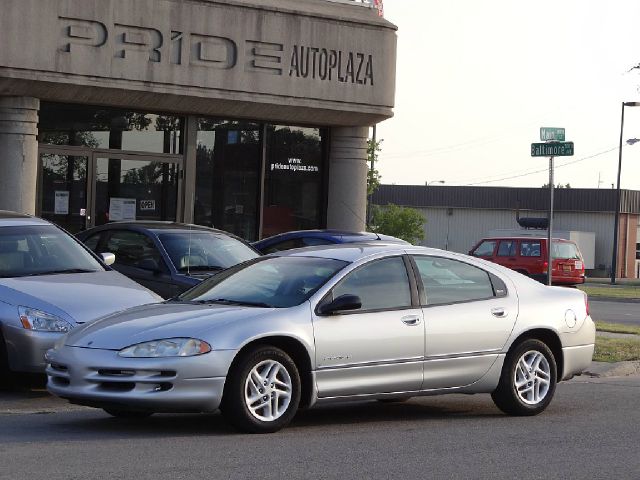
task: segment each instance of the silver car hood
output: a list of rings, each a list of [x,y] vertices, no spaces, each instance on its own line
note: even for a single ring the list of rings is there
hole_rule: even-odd
[[[137,307],[109,316],[70,332],[66,338],[65,344],[69,346],[102,349],[117,350],[143,342],[168,338],[197,338],[215,326],[240,320],[245,320],[258,315],[264,315],[266,309],[253,307],[216,305],[208,305],[168,302]]]
[[[115,271],[49,275],[28,277],[5,278],[0,280],[0,297],[8,297],[4,300],[14,305],[34,308],[65,317],[77,323],[84,323],[115,312],[139,305],[160,302],[161,298],[142,286]]]

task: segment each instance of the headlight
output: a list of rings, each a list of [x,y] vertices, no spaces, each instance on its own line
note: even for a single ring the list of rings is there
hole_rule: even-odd
[[[127,347],[119,351],[118,355],[124,357],[152,358],[159,357],[182,357],[199,355],[207,353],[211,351],[211,346],[205,341],[189,338],[171,338],[141,343]]]
[[[21,322],[23,327],[29,330],[51,332],[66,333],[74,327],[69,322],[55,315],[32,308],[20,306],[18,309]]]

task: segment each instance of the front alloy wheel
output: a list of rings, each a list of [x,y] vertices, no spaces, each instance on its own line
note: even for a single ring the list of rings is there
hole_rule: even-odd
[[[492,394],[492,398],[499,409],[508,414],[525,416],[539,414],[548,406],[554,396],[557,378],[557,368],[553,354],[546,344],[536,339],[528,339],[515,346],[506,357],[498,387]]]
[[[260,421],[268,422],[276,420],[285,414],[290,404],[293,387],[290,374],[282,364],[275,360],[271,359],[261,362],[252,368],[245,382],[245,403],[251,414]]]
[[[270,433],[281,429],[291,421],[297,410],[301,394],[301,384],[298,370],[293,360],[283,351],[275,347],[261,346],[244,353],[234,364],[228,375],[221,407],[224,417],[239,430],[252,433]]]

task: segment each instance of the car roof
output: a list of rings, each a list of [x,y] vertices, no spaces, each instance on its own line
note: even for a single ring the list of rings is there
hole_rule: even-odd
[[[317,246],[285,250],[273,253],[272,256],[311,257],[329,258],[349,262],[353,262],[374,255],[384,253],[392,253],[403,254],[408,247],[413,251],[422,251],[435,254],[442,253],[440,250],[424,247],[419,247],[394,243],[389,243],[376,241],[374,242],[350,243],[342,244]]]
[[[24,214],[11,211],[0,210],[0,226],[13,226],[36,225],[50,225],[50,222],[39,218]]]
[[[521,236],[515,235],[510,235],[508,236],[497,236],[487,237],[480,240],[480,241],[493,240],[510,240],[514,239],[527,240],[547,240],[547,236],[529,236],[525,235]],[[561,238],[555,237],[551,240],[556,241],[563,242],[576,243],[572,240]]]
[[[122,228],[141,230],[147,230],[155,233],[164,232],[190,232],[197,231],[226,234],[224,235],[235,236],[228,232],[200,225],[182,223],[167,221],[120,221],[116,222],[112,222],[92,228],[90,232]]]

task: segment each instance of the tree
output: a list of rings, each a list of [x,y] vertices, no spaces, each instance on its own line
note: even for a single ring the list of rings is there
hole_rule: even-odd
[[[415,244],[424,239],[424,229],[425,219],[421,213],[416,209],[390,204],[384,207],[373,205],[372,225],[369,226],[372,232],[390,235],[404,240],[410,243]]]
[[[560,189],[565,188],[569,189],[572,188],[570,184],[570,183],[563,185],[559,183],[558,183],[555,188],[559,188]],[[541,188],[549,188],[549,183],[545,183]]]
[[[370,139],[367,142],[368,171],[367,178],[367,195],[371,195],[379,188],[380,184],[381,176],[376,168],[376,164],[378,160],[378,154],[381,150],[381,144],[383,140],[377,141]],[[373,163],[373,169],[370,167]]]

